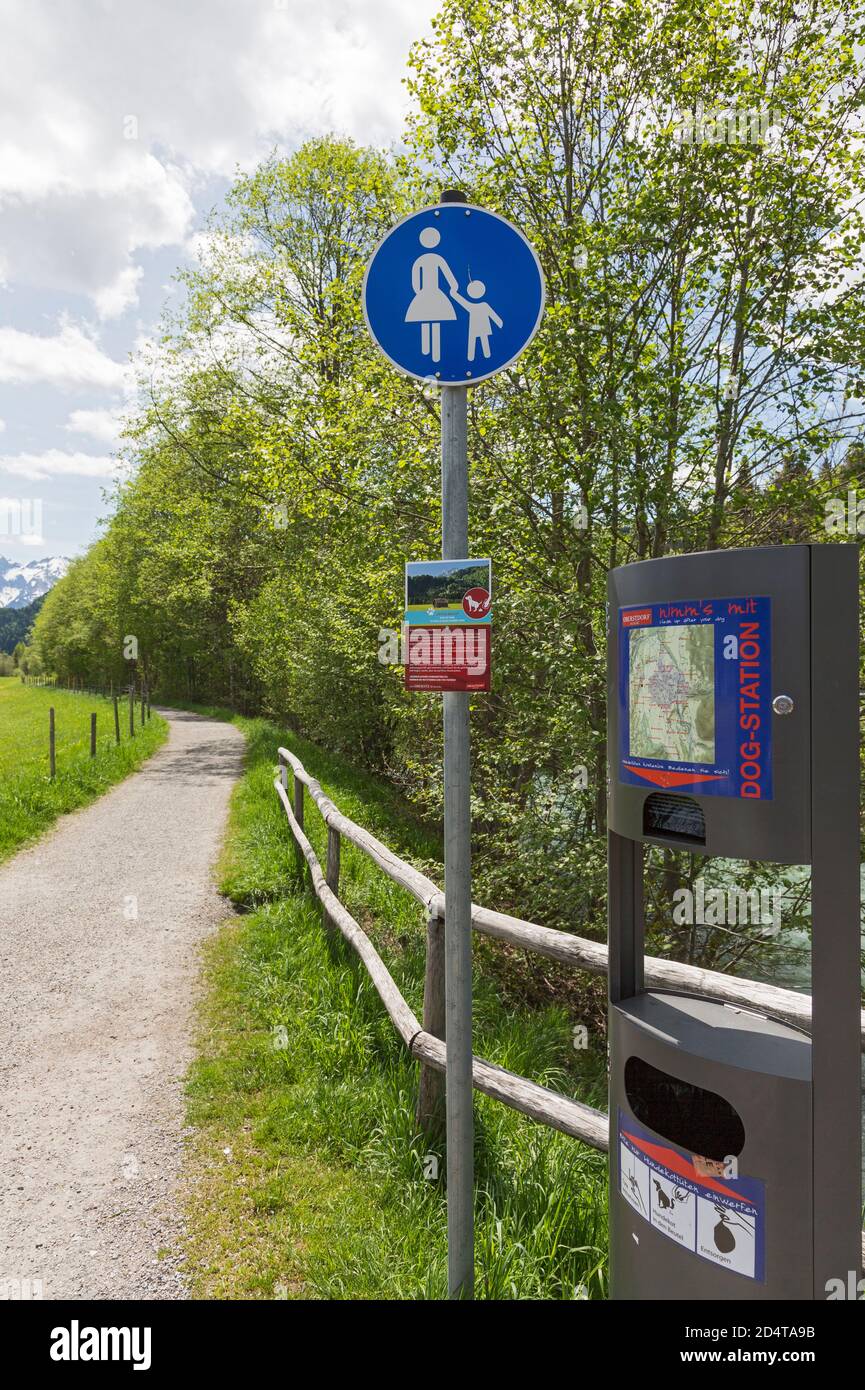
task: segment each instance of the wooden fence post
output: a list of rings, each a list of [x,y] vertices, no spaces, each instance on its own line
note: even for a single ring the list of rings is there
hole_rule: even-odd
[[[135,732],[135,698],[134,681],[129,688],[129,729],[130,737],[133,737]]]
[[[56,769],[56,748],[55,725],[55,710],[53,706],[49,710],[49,747],[50,779],[55,781]]]
[[[121,738],[120,731],[119,706],[117,693],[112,694],[113,701],[115,736],[115,741],[118,746]]]
[[[341,851],[341,838],[339,832],[334,828],[328,825],[326,877],[326,883],[337,898],[339,894],[340,863]],[[339,934],[336,925],[325,909],[324,916],[324,924],[327,935],[331,940],[335,940]]]
[[[97,717],[97,713],[91,713],[90,726],[90,754],[91,758],[96,758],[96,743]]]
[[[430,915],[427,920],[427,943],[423,1009],[423,1027],[425,1031],[445,1041],[445,987],[444,922],[441,917]],[[423,1063],[420,1070],[416,1111],[416,1123],[423,1135],[430,1140],[442,1139],[444,1131],[445,1101],[445,1074]]]

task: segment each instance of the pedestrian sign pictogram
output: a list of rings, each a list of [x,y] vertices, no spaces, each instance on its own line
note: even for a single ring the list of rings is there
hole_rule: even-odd
[[[375,251],[366,271],[363,289],[364,316],[375,343],[394,365],[412,376],[444,385],[472,385],[508,367],[531,341],[540,323],[546,295],[539,259],[523,233],[503,217],[470,204],[446,203],[410,215],[391,229]]]

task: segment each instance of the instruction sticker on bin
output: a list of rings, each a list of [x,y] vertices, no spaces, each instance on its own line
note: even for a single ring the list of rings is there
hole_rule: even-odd
[[[765,1281],[765,1183],[752,1177],[728,1178],[708,1171],[721,1166],[665,1143],[618,1111],[619,1188],[622,1196],[639,1215],[663,1235],[695,1255],[758,1282]]]

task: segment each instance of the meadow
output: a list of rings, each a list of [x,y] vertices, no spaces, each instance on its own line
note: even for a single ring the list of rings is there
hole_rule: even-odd
[[[121,744],[115,744],[113,705],[109,699],[81,692],[25,686],[17,676],[0,678],[0,862],[47,829],[62,814],[88,804],[139,766],[167,738],[168,723],[154,712],[150,721],[142,727],[136,710],[135,736],[129,737],[128,712],[121,712]],[[52,783],[49,772],[49,709],[55,709],[56,755],[56,778]],[[90,714],[97,714],[97,757],[90,757]]]

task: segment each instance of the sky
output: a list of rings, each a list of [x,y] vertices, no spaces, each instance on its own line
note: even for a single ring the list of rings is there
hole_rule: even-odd
[[[307,138],[331,131],[382,147],[398,143],[408,102],[402,80],[410,44],[427,33],[439,0],[118,0],[0,0],[4,76],[0,85],[0,555],[15,561],[81,553],[99,533],[97,519],[109,511],[105,493],[115,475],[118,422],[131,401],[130,355],[157,332],[162,309],[178,292],[171,277],[196,256],[196,236],[211,209],[219,206],[237,168],[248,170],[275,147],[288,154]]]

